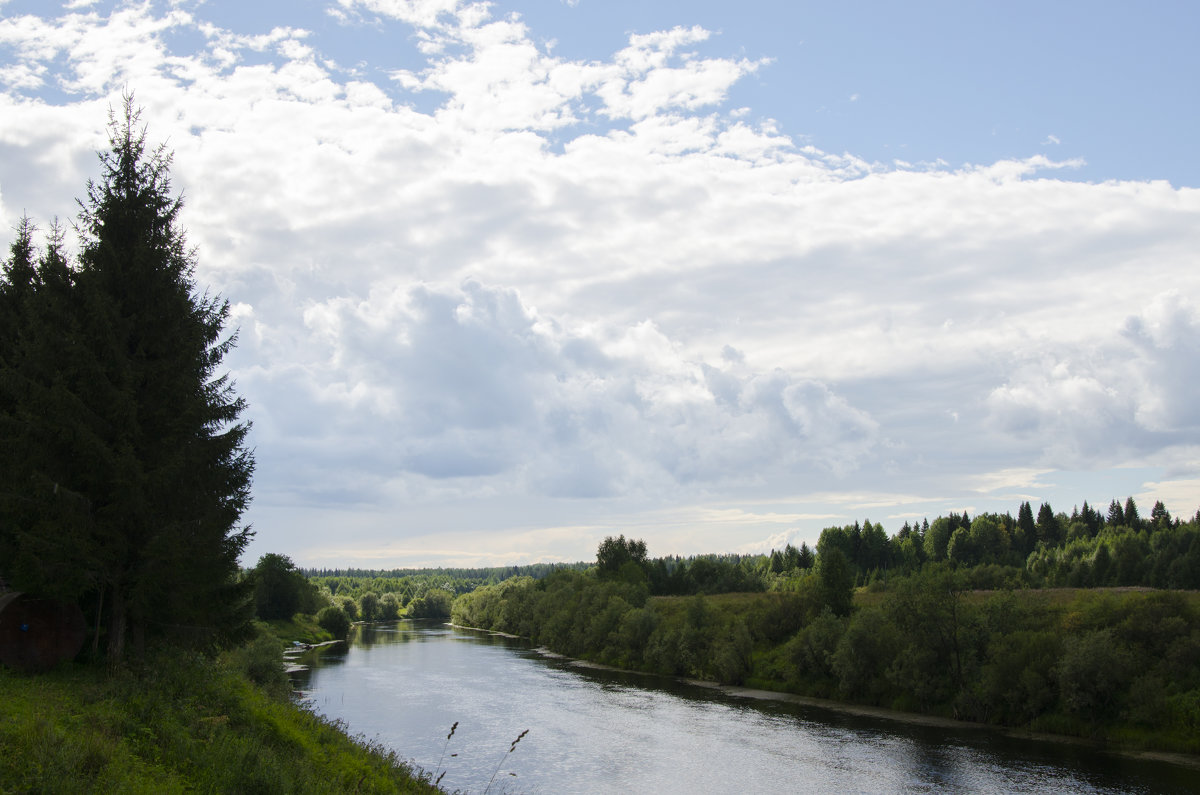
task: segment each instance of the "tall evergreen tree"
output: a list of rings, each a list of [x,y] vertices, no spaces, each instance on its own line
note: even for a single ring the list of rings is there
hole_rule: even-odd
[[[1062,542],[1062,529],[1058,520],[1051,507],[1048,503],[1042,503],[1037,514],[1036,527],[1038,539],[1048,546],[1056,546]]]
[[[16,416],[20,403],[20,385],[17,379],[18,350],[35,286],[34,264],[36,257],[33,240],[34,227],[28,216],[23,216],[15,230],[16,235],[0,271],[0,479],[0,505],[12,510],[21,507],[23,485],[14,478],[20,455],[14,443],[18,429]],[[12,556],[15,539],[13,522],[0,520],[0,555]]]
[[[1023,501],[1019,507],[1017,521],[1017,535],[1021,540],[1021,550],[1022,556],[1028,556],[1035,546],[1037,538],[1036,526],[1031,505],[1028,501]]]
[[[89,521],[90,511],[86,473],[97,447],[91,414],[79,396],[87,393],[90,380],[74,305],[73,276],[62,254],[62,231],[55,222],[46,249],[33,270],[29,267],[33,252],[27,233],[32,226],[25,222],[14,248],[6,273],[24,272],[20,280],[5,281],[7,326],[11,327],[0,350],[0,495],[0,570],[15,587],[51,596],[73,598],[97,582],[96,550],[92,546]]]
[[[16,395],[5,414],[4,440],[17,439],[28,456],[7,462],[3,475],[17,497],[0,506],[15,529],[5,540],[15,551],[41,550],[23,557],[31,566],[19,566],[0,557],[15,585],[61,562],[76,573],[70,596],[91,595],[100,605],[110,663],[122,660],[130,637],[139,651],[147,631],[207,643],[238,634],[252,613],[252,582],[238,582],[238,557],[251,535],[239,522],[249,499],[254,457],[245,445],[249,424],[239,420],[246,406],[218,367],[236,339],[223,333],[229,303],[195,290],[195,256],[178,224],[182,200],[170,193],[170,155],[161,147],[148,152],[139,112],[128,95],[121,114],[110,114],[110,150],[101,154],[101,180],[89,183],[79,222],[82,243],[78,269],[67,268],[53,244],[42,264],[37,291],[40,316],[27,322],[23,341],[9,352],[17,364],[5,367],[5,395]],[[58,513],[33,510],[40,505],[58,506]],[[49,323],[56,313],[63,313],[58,329]],[[50,525],[35,517],[58,516]],[[34,456],[42,440],[50,444]]]
[[[815,563],[815,555],[812,549],[808,547],[807,542],[802,542],[802,546],[799,550],[797,564],[800,569],[812,569]]]
[[[1171,522],[1171,517],[1162,501],[1156,501],[1153,507],[1151,515],[1151,521],[1152,525],[1155,530],[1163,529],[1170,526]]]
[[[17,329],[17,321],[20,316],[22,306],[35,288],[35,276],[36,252],[33,242],[34,224],[27,216],[23,216],[14,230],[17,234],[10,246],[9,257],[5,260],[0,281],[0,334],[5,335],[0,339],[11,340]]]
[[[1114,498],[1110,504],[1106,522],[1108,526],[1113,527],[1121,526],[1125,525],[1125,519],[1124,512],[1120,503]]]
[[[1124,513],[1125,524],[1131,528],[1136,530],[1140,527],[1141,521],[1136,504],[1132,496],[1129,496],[1125,502]]]
[[[1086,500],[1084,500],[1081,516],[1081,520],[1087,528],[1088,536],[1094,538],[1102,528],[1104,524],[1104,517],[1097,511],[1090,507]]]

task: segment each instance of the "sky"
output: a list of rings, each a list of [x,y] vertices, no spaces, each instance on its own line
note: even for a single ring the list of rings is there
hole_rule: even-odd
[[[199,285],[230,300],[239,345],[224,361],[247,405],[257,463],[246,564],[271,551],[310,567],[486,566],[590,559],[606,535],[644,538],[651,556],[763,551],[817,539],[823,527],[870,519],[895,534],[903,523],[955,512],[1015,511],[1023,500],[1061,510],[1133,496],[1146,515],[1156,499],[1184,518],[1200,509],[1200,92],[1200,5],[1189,2],[745,2],[588,0],[320,0],[119,2],[0,0],[0,243],[6,251],[22,213],[46,230],[54,217],[71,222],[105,145],[108,113],[132,90],[153,141],[168,146]]]

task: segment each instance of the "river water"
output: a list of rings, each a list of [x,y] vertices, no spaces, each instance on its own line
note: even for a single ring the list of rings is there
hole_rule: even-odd
[[[350,732],[383,744],[436,777],[446,791],[533,793],[923,793],[1159,793],[1200,791],[1200,771],[1169,764],[1105,754],[1080,746],[1007,738],[992,730],[931,728],[793,704],[742,698],[665,678],[594,669],[543,656],[519,640],[427,622],[405,622],[357,627],[348,643],[319,648],[298,658],[309,669],[293,673],[293,682],[316,711],[345,722]]]

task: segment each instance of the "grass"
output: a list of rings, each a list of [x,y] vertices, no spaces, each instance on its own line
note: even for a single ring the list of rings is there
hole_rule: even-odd
[[[261,632],[268,631],[281,640],[288,643],[295,641],[311,644],[334,640],[333,635],[321,627],[317,622],[315,616],[296,613],[291,619],[275,620],[267,622],[259,621],[254,622]]]
[[[218,661],[167,649],[150,655],[140,671],[109,676],[99,667],[71,663],[38,677],[0,669],[0,793],[120,792],[125,793],[221,792],[253,793],[436,792],[435,788],[395,754],[357,738],[348,738],[342,725],[319,716],[251,681],[246,662],[278,650],[278,642],[268,639],[255,650],[229,655]]]

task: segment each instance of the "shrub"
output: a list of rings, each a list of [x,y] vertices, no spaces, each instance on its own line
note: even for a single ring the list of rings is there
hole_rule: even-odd
[[[350,596],[341,596],[336,599],[337,606],[341,608],[351,622],[359,620],[359,614],[358,605]]]
[[[228,658],[233,668],[244,673],[246,677],[275,697],[284,697],[290,692],[291,688],[284,666],[282,656],[282,646],[277,639],[269,635],[261,635],[248,644],[231,651]]]
[[[379,597],[375,592],[367,592],[362,595],[360,599],[360,611],[361,621],[370,622],[378,619]]]
[[[339,639],[346,639],[351,625],[351,619],[341,607],[330,606],[321,610],[317,617],[318,623],[321,627]]]
[[[379,603],[379,610],[378,619],[385,621],[395,620],[399,617],[400,605],[399,600],[395,593],[388,592],[381,597]]]

